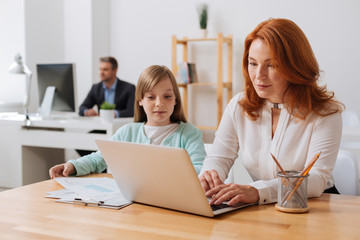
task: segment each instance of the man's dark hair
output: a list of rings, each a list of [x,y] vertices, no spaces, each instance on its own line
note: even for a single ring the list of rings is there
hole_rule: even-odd
[[[106,57],[102,57],[100,58],[100,62],[106,62],[111,63],[113,69],[117,69],[118,67],[118,63],[116,59],[113,57],[110,56]]]

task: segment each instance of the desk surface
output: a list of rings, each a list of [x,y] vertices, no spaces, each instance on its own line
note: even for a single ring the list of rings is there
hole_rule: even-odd
[[[54,179],[37,183],[2,192],[0,194],[0,239],[122,239],[271,239],[330,239],[359,239],[360,233],[360,197],[340,195],[323,194],[320,198],[309,199],[310,212],[303,214],[291,214],[275,211],[274,204],[257,206],[253,206],[213,218],[209,218],[138,204],[133,204],[120,210],[116,210],[59,203],[55,203],[53,199],[44,198],[46,192],[63,189]]]
[[[39,116],[34,115],[30,115],[31,123],[31,127],[38,128],[36,127],[47,128],[62,128],[93,129],[107,130],[110,129],[116,130],[121,126],[128,123],[133,122],[133,118],[117,118],[110,122],[104,122],[98,117],[82,117],[74,115],[65,115],[54,115],[48,118],[43,118]],[[7,124],[19,124],[23,126],[25,118],[23,114],[11,113],[0,113],[0,123]]]

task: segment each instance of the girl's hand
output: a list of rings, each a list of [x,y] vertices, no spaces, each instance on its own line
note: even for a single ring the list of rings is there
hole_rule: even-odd
[[[216,170],[212,169],[213,170],[205,171],[199,178],[200,182],[205,192],[215,187],[223,184],[223,182],[220,178]]]
[[[211,197],[210,205],[214,204],[216,205],[220,204],[225,201],[230,201],[226,204],[230,205],[233,205],[239,202],[248,203],[255,203],[260,200],[259,199],[259,194],[257,189],[249,185],[240,185],[232,183],[228,184],[225,184],[219,185],[211,189],[206,192],[206,196]]]
[[[62,164],[56,165],[49,170],[49,174],[51,179],[55,178],[56,177],[67,177],[76,173],[76,171],[74,165],[70,163],[66,163]]]

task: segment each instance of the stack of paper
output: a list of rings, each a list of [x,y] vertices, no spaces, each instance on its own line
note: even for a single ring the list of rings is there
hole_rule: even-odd
[[[128,205],[132,203],[124,198],[114,179],[105,177],[103,178],[92,178],[64,177],[59,178],[54,179],[66,189],[50,192],[47,193],[50,194],[44,197],[59,199],[55,201],[58,202],[69,203],[76,204],[80,204],[88,206],[94,206],[110,208],[119,209]]]

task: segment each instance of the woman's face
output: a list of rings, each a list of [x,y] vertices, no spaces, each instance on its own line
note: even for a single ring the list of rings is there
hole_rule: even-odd
[[[275,68],[274,64],[271,58],[270,51],[268,47],[264,41],[260,39],[255,39],[252,43],[249,50],[248,63],[248,70],[250,78],[255,89],[260,98],[264,98],[271,102],[276,103],[282,103],[282,99],[283,95],[288,83],[279,73]]]

